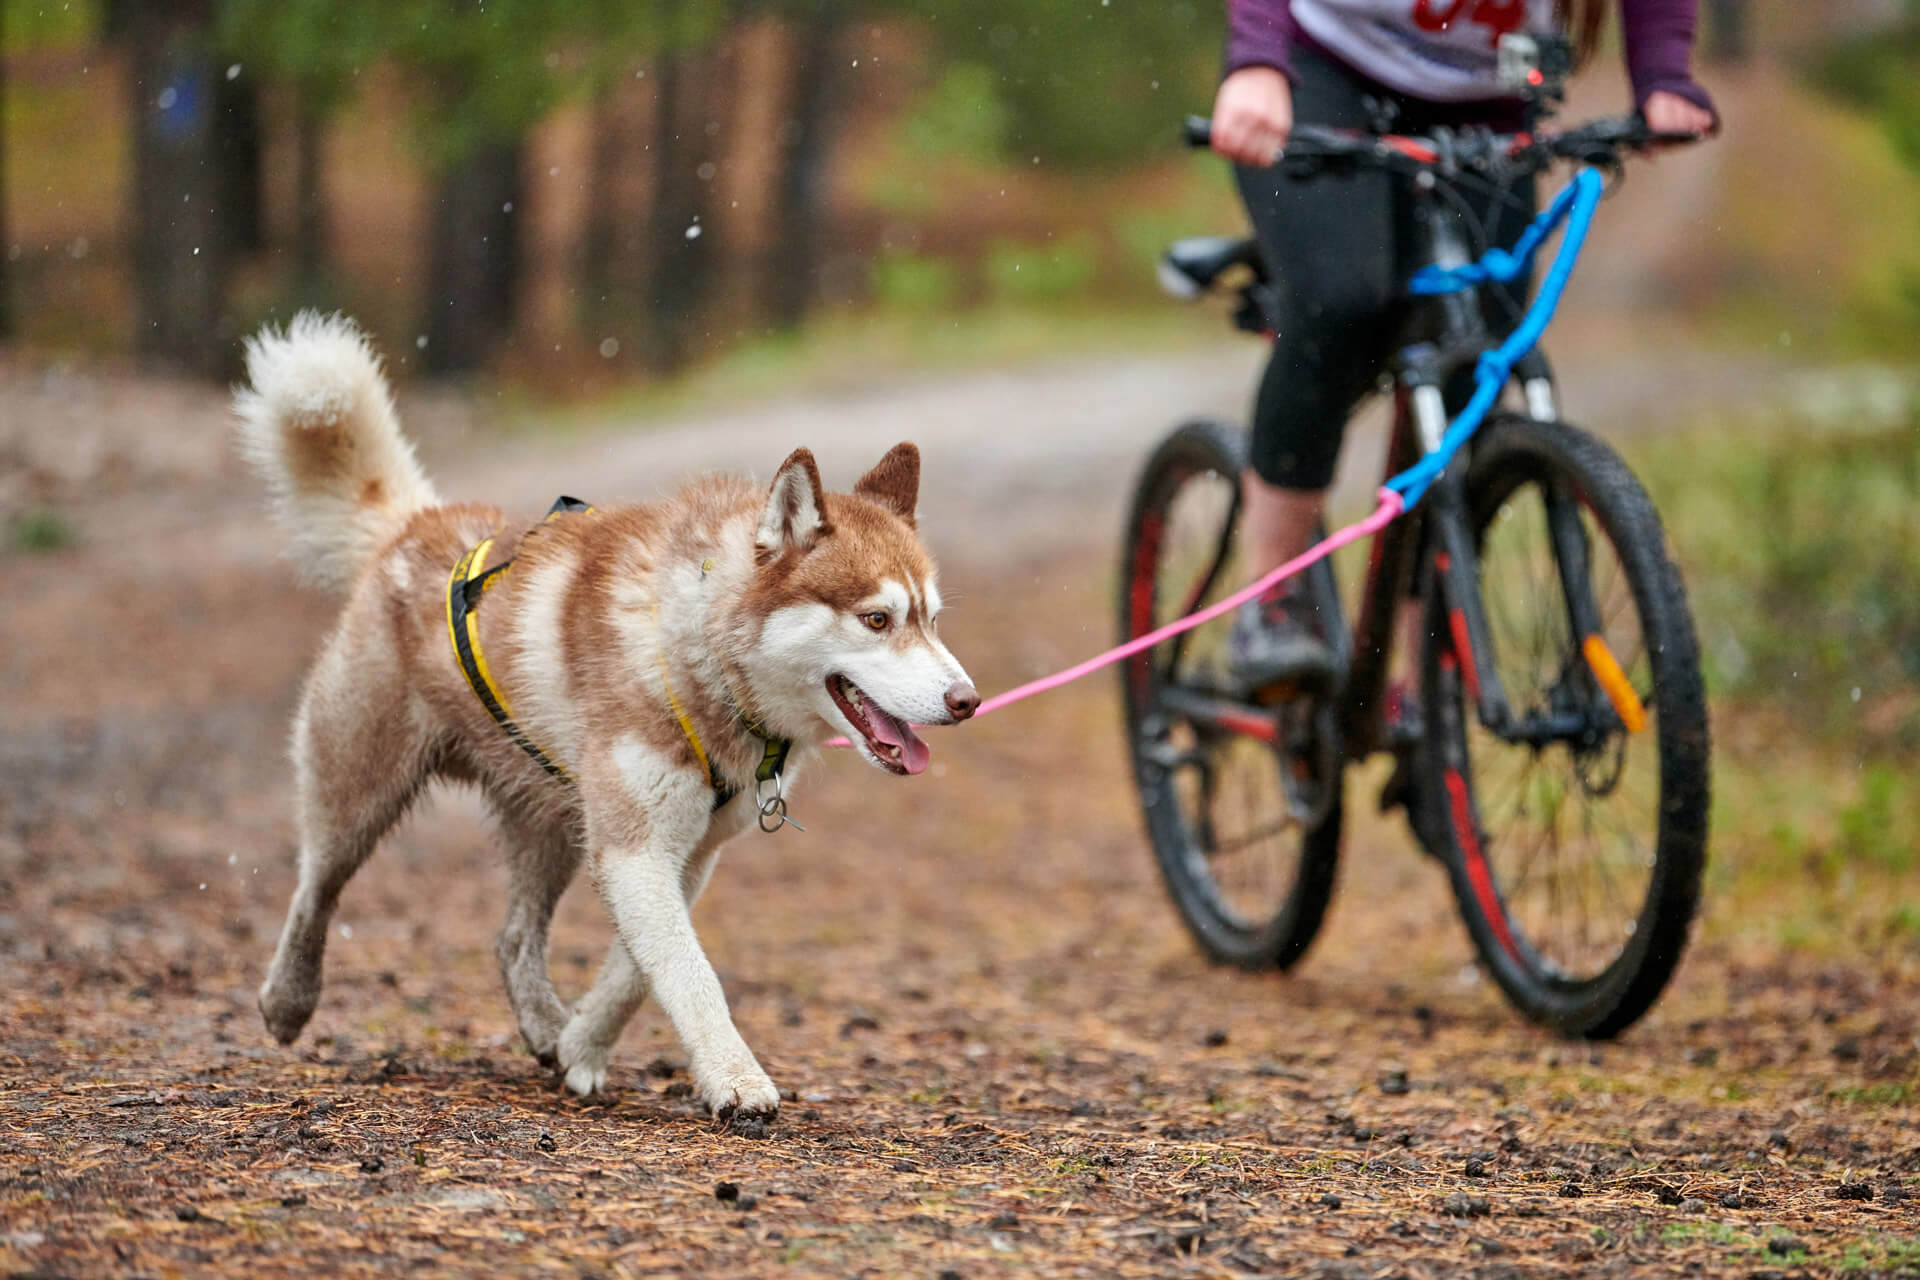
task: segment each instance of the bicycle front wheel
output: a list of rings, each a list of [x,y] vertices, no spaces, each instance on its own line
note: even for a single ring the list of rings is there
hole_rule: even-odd
[[[1697,904],[1708,834],[1709,734],[1697,643],[1681,579],[1669,557],[1658,515],[1637,480],[1607,445],[1570,426],[1501,415],[1479,432],[1465,484],[1466,514],[1478,553],[1491,653],[1472,654],[1457,612],[1433,590],[1423,664],[1427,737],[1420,754],[1425,832],[1437,843],[1477,949],[1496,980],[1522,1012],[1569,1035],[1606,1039],[1626,1029],[1653,1004],[1680,960]],[[1476,683],[1496,673],[1511,712],[1505,725],[1481,724]]]
[[[1224,617],[1148,650],[1121,665],[1127,737],[1149,837],[1166,885],[1188,929],[1211,959],[1251,969],[1291,966],[1304,954],[1319,929],[1332,891],[1340,839],[1342,770],[1330,705],[1323,696],[1297,698],[1274,707],[1240,704],[1228,678],[1226,644],[1231,621]],[[1234,552],[1239,480],[1246,458],[1244,433],[1220,422],[1198,421],[1183,425],[1158,446],[1137,485],[1123,549],[1119,609],[1122,638],[1134,638],[1224,597],[1244,583]],[[1307,582],[1317,601],[1334,610],[1331,576],[1321,564]],[[1224,709],[1196,714],[1196,705]]]

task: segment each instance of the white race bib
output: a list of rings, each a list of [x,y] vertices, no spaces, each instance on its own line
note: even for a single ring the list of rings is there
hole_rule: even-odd
[[[1456,102],[1512,96],[1499,83],[1495,71],[1498,38],[1513,31],[1541,34],[1554,32],[1554,0],[1292,0],[1292,14],[1302,29],[1318,43],[1366,75],[1409,96],[1433,101]]]

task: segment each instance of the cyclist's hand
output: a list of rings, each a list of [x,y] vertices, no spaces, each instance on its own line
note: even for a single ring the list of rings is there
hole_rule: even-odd
[[[1225,78],[1219,89],[1212,114],[1211,145],[1214,152],[1239,163],[1254,166],[1272,165],[1279,157],[1293,124],[1290,84],[1276,67],[1257,65],[1240,68]]]
[[[1642,109],[1648,128],[1655,133],[1680,133],[1705,136],[1713,132],[1716,126],[1715,115],[1675,93],[1662,90],[1649,95]]]

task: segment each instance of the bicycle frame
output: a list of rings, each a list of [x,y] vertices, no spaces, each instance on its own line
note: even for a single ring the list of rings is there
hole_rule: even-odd
[[[1491,630],[1479,590],[1478,554],[1464,499],[1464,477],[1471,458],[1463,450],[1435,478],[1426,501],[1375,537],[1354,626],[1349,632],[1338,592],[1332,592],[1329,638],[1342,662],[1333,698],[1347,758],[1360,759],[1385,745],[1384,709],[1401,601],[1424,595],[1428,584],[1418,575],[1430,572],[1466,692],[1482,725],[1502,737],[1545,741],[1588,724],[1517,723],[1492,658]],[[1493,343],[1476,290],[1442,292],[1417,309],[1410,326],[1416,335],[1389,362],[1395,405],[1385,473],[1392,477],[1440,449],[1449,424],[1442,389],[1450,375],[1475,363]],[[1576,637],[1596,633],[1598,611],[1588,579],[1586,539],[1572,495],[1551,494],[1548,504],[1550,534]],[[1419,260],[1444,269],[1463,266],[1474,260],[1455,220],[1442,209],[1432,183],[1415,184]],[[1184,715],[1271,741],[1279,731],[1269,712],[1211,694],[1170,686],[1165,692]],[[1514,363],[1512,377],[1522,386],[1529,415],[1546,421],[1557,417],[1557,399],[1550,366],[1536,348]],[[1238,497],[1221,541],[1181,613],[1191,612],[1210,591],[1229,558],[1236,532]],[[1179,636],[1170,647],[1166,670],[1174,670],[1184,646]]]

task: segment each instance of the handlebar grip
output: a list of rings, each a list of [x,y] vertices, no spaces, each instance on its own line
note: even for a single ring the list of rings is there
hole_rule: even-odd
[[[1207,148],[1211,146],[1211,121],[1206,117],[1191,115],[1184,121],[1182,132],[1183,139],[1190,148]]]

